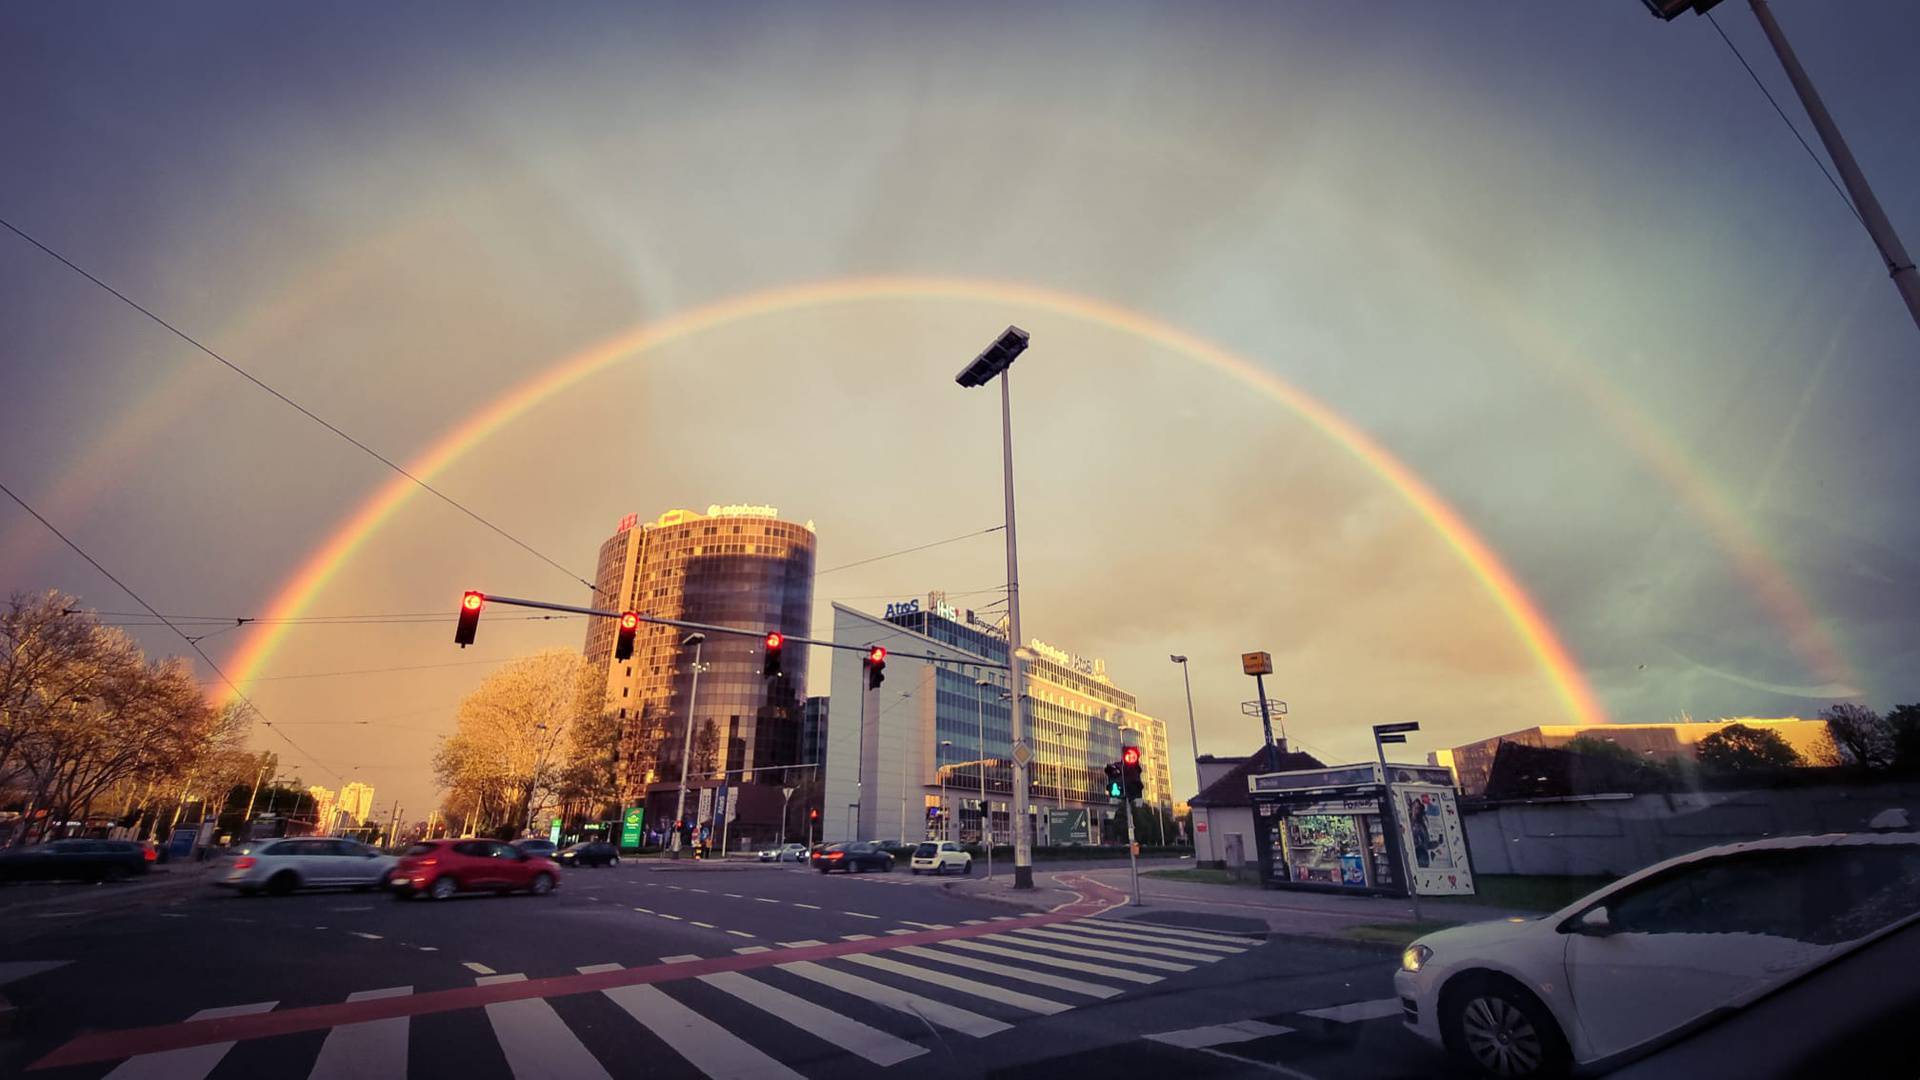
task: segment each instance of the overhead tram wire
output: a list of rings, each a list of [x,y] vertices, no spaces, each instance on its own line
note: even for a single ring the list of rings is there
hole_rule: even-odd
[[[259,719],[261,723],[316,766],[325,770],[344,785],[346,777],[320,760],[275,726],[198,643],[195,639],[170,622],[133,590],[3,483],[0,483],[0,491],[4,493],[94,568],[182,639]]]
[[[1002,530],[1006,527],[1002,524],[944,539],[843,564],[824,570],[816,571],[816,577],[863,565],[952,543],[962,540],[991,534]]]
[[[596,596],[600,592],[595,584],[439,489],[228,359],[4,218],[0,216],[0,223],[13,233],[187,343],[414,484],[587,588]]]

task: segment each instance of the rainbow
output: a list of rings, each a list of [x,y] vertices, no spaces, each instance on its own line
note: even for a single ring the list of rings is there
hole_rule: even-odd
[[[1490,596],[1540,667],[1572,723],[1605,723],[1606,713],[1567,647],[1510,570],[1461,515],[1392,452],[1325,403],[1225,349],[1149,316],[1094,299],[1032,285],[942,277],[861,277],[779,287],[721,300],[630,330],[558,362],[508,390],[458,423],[405,467],[415,476],[429,481],[529,410],[614,364],[670,343],[736,322],[800,309],[895,300],[980,302],[1045,311],[1122,332],[1198,360],[1250,384],[1340,445],[1412,507],[1451,549]],[[419,490],[411,481],[396,475],[373,493],[301,565],[275,595],[263,623],[242,642],[228,667],[239,684],[256,677],[292,629],[283,620],[302,614],[357,551]]]

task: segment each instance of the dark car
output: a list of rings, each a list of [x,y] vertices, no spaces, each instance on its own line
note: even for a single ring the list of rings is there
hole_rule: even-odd
[[[471,838],[467,839],[422,841],[409,848],[401,857],[390,879],[395,899],[405,900],[419,894],[441,901],[461,891],[491,891],[502,895],[522,889],[540,897],[546,895],[559,885],[559,866],[544,856],[531,855],[503,842]]]
[[[611,844],[599,841],[587,841],[574,844],[558,852],[551,857],[563,867],[597,867],[617,866],[620,861],[618,850]]]
[[[549,858],[553,857],[558,847],[555,843],[544,838],[528,838],[519,840],[513,842],[512,846],[530,856]]]
[[[843,842],[823,846],[813,854],[811,865],[823,873],[838,869],[850,873],[868,870],[891,871],[893,864],[893,857],[874,842]]]
[[[155,856],[151,847],[132,841],[80,839],[64,839],[0,853],[0,880],[64,880],[113,881],[145,873]]]

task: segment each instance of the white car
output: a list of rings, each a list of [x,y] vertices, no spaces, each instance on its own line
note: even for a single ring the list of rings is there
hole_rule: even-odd
[[[341,838],[300,837],[250,842],[239,848],[225,874],[214,883],[249,895],[260,890],[281,896],[300,888],[321,887],[384,888],[398,860],[362,843]]]
[[[796,842],[785,844],[779,847],[764,849],[758,853],[758,862],[794,862],[805,863],[808,851],[806,845]]]
[[[940,874],[954,873],[971,874],[972,856],[956,842],[950,841],[924,842],[916,847],[910,861],[910,867],[913,874],[929,873]]]
[[[1720,846],[1678,857],[1629,875],[1550,915],[1451,928],[1419,938],[1406,949],[1394,981],[1407,1028],[1490,1075],[1505,1077],[1551,1075],[1572,1068],[1606,1070],[1679,1037],[1721,1010],[1738,1008],[1793,978],[1920,914],[1920,832],[1787,837]]]

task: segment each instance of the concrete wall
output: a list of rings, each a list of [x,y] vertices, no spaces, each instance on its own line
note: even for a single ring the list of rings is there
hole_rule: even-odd
[[[1206,868],[1231,868],[1228,863],[1231,846],[1227,838],[1236,835],[1240,837],[1239,848],[1243,861],[1250,865],[1255,863],[1253,821],[1251,807],[1223,807],[1211,808],[1193,807],[1192,811],[1196,825],[1204,823],[1208,826],[1205,832],[1195,831],[1195,866]]]
[[[1714,845],[1784,835],[1863,831],[1872,815],[1893,807],[1906,808],[1915,824],[1920,824],[1920,783],[1891,783],[1862,787],[1820,787],[1742,791],[1587,797],[1578,801],[1513,803],[1487,807],[1461,806],[1474,869],[1479,874],[1568,875],[1624,875],[1662,860]]]

